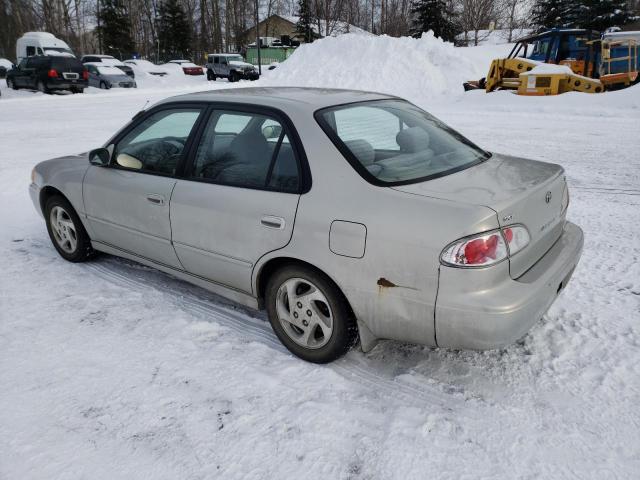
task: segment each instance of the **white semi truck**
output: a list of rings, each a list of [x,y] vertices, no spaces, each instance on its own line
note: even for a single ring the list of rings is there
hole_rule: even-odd
[[[22,37],[17,40],[16,47],[16,63],[18,63],[23,59],[35,55],[52,55],[75,56],[68,44],[57,38],[53,34],[46,32],[27,32]]]

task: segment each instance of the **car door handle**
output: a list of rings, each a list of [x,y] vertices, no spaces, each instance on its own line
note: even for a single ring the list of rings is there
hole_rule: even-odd
[[[148,194],[146,197],[147,201],[156,205],[164,205],[164,197],[160,195],[154,194]]]
[[[266,227],[270,228],[279,229],[281,230],[285,228],[285,222],[284,218],[275,216],[267,216],[269,215],[261,217],[261,224]]]

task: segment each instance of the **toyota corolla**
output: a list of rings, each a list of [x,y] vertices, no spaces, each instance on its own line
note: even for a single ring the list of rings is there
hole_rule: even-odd
[[[34,167],[30,192],[35,208],[43,214],[53,245],[64,259],[79,263],[100,252],[131,259],[163,271],[252,308],[265,309],[276,335],[291,352],[306,360],[321,363],[336,359],[358,342],[366,352],[381,338],[449,348],[492,349],[508,345],[521,337],[539,320],[568,282],[582,253],[582,229],[565,220],[570,199],[565,174],[559,165],[489,153],[416,106],[398,97],[357,91],[298,88],[242,88],[172,97],[142,112],[101,147],[86,154],[45,161]]]

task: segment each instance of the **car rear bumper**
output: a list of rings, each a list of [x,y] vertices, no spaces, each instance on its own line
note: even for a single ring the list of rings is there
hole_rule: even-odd
[[[83,80],[73,81],[66,81],[68,80],[62,81],[50,80],[46,82],[46,87],[50,90],[68,90],[74,88],[88,88],[88,81]]]
[[[441,347],[483,350],[503,347],[521,338],[544,314],[567,284],[581,256],[583,245],[583,231],[573,223],[566,222],[562,235],[540,260],[517,280],[510,279],[508,262],[481,269],[467,269],[442,266],[440,271],[439,285],[435,315],[436,344]]]

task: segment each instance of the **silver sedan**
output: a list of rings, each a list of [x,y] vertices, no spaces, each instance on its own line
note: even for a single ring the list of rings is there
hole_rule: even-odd
[[[355,91],[294,88],[245,88],[172,97],[142,112],[103,146],[87,154],[45,161],[34,167],[30,192],[35,208],[43,214],[53,245],[63,258],[76,263],[103,252],[138,261],[248,306],[266,309],[274,332],[289,350],[305,360],[321,363],[335,360],[358,342],[366,352],[381,338],[449,348],[490,349],[507,345],[522,337],[545,312],[568,282],[580,258],[583,242],[582,229],[565,220],[570,197],[564,172],[558,165],[488,153],[415,105],[393,96]]]

